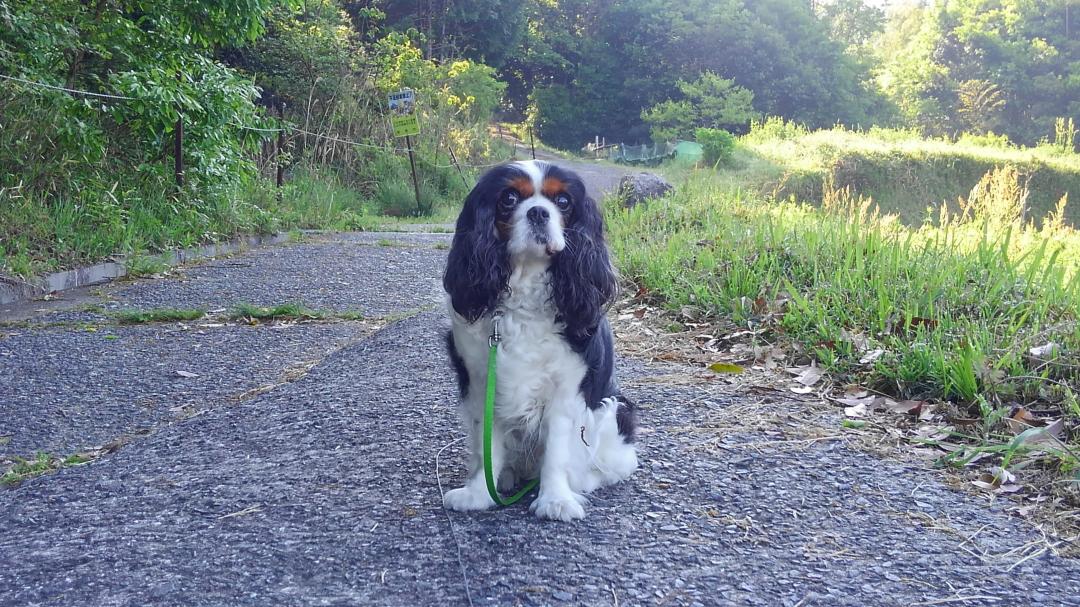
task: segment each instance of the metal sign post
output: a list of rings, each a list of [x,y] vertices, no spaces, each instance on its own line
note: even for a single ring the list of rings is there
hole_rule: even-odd
[[[415,103],[415,92],[408,89],[389,94],[389,106],[394,137],[405,137],[407,149],[409,156],[417,207],[417,215],[422,214],[423,210],[421,201],[411,136],[420,134],[419,125]]]

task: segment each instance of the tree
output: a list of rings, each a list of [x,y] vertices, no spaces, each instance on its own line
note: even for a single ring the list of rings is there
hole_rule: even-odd
[[[832,0],[815,4],[815,11],[819,18],[828,25],[831,39],[844,44],[850,49],[864,46],[875,36],[883,30],[886,19],[885,12],[880,8],[868,5],[862,0]]]
[[[691,138],[697,128],[743,130],[756,115],[753,108],[753,92],[735,84],[733,80],[723,78],[711,72],[706,72],[697,80],[692,82],[680,81],[676,85],[684,98],[677,100],[666,100],[642,112],[642,119],[650,125],[654,141],[666,141]]]
[[[1062,116],[1080,118],[1080,39],[1067,17],[1068,3],[1063,1],[1005,0],[952,0],[896,13],[890,19],[878,50],[882,63],[878,81],[910,122],[930,133],[954,135],[968,129],[999,128],[1014,141],[1031,144],[1052,135],[1055,119]]]
[[[883,99],[868,87],[870,67],[845,53],[846,45],[829,39],[829,27],[814,15],[806,0],[641,0],[633,2],[592,2],[585,0],[534,1],[525,42],[532,46],[518,51],[502,74],[510,80],[514,106],[521,107],[523,98],[531,93],[537,122],[545,139],[560,138],[566,147],[577,147],[595,135],[604,135],[610,140],[639,141],[649,137],[647,126],[641,121],[642,111],[665,100],[682,97],[678,82],[694,82],[708,71],[753,93],[755,109],[817,126],[871,122]]]

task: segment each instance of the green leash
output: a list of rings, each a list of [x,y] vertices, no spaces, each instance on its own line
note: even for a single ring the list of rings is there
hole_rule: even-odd
[[[514,495],[504,499],[498,493],[491,464],[492,458],[492,439],[495,395],[496,391],[496,358],[498,345],[501,340],[501,336],[499,332],[499,321],[503,313],[497,310],[493,315],[493,323],[492,332],[489,338],[489,350],[484,415],[483,442],[484,451],[483,456],[485,477],[488,493],[495,503],[501,506],[508,506],[517,502],[526,494],[538,485],[540,479],[534,479],[530,481]]]

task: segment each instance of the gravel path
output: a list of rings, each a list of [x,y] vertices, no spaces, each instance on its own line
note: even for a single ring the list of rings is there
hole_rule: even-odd
[[[1080,563],[1039,552],[1041,536],[1023,522],[967,493],[954,491],[920,466],[880,460],[847,446],[842,437],[808,436],[783,424],[727,433],[710,430],[717,420],[735,420],[752,400],[719,386],[665,380],[686,369],[623,359],[618,370],[629,392],[642,403],[641,469],[626,483],[595,493],[586,520],[572,524],[541,522],[528,513],[526,503],[493,512],[466,514],[442,511],[434,459],[444,446],[439,473],[446,488],[462,482],[464,454],[454,410],[455,388],[441,345],[445,322],[439,309],[414,313],[435,301],[447,236],[399,235],[325,235],[301,244],[264,249],[190,268],[179,276],[107,288],[108,307],[227,307],[240,300],[266,304],[300,300],[312,307],[406,316],[369,336],[367,325],[345,323],[187,328],[177,324],[114,327],[101,313],[82,313],[99,325],[93,333],[78,325],[0,328],[0,434],[11,438],[0,453],[26,455],[35,448],[67,453],[143,427],[152,428],[107,456],[0,491],[0,605],[467,605],[466,584],[476,605],[1047,605],[1080,605]],[[277,386],[238,400],[235,395],[269,383]],[[174,416],[173,407],[192,406],[191,415]],[[199,376],[178,378],[178,368]]]

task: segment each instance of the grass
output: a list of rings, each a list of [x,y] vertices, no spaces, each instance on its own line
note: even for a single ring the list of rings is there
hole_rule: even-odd
[[[30,459],[15,457],[11,468],[0,477],[0,486],[14,487],[26,480],[55,472],[63,468],[80,465],[93,461],[101,453],[91,452],[74,454],[66,457],[62,457],[39,451]]]
[[[827,369],[839,385],[856,384],[896,399],[920,399],[942,403],[952,420],[963,420],[967,436],[980,446],[1009,444],[1014,438],[1006,420],[1020,409],[1038,412],[1043,422],[1063,418],[1061,438],[1075,446],[1080,440],[1080,322],[1080,235],[1063,220],[1064,208],[1039,227],[1019,217],[1018,172],[1004,168],[985,177],[960,214],[943,213],[934,221],[910,228],[893,215],[880,215],[869,202],[845,190],[827,190],[818,205],[766,198],[739,188],[728,176],[703,170],[687,176],[675,196],[626,210],[610,205],[607,211],[611,245],[623,274],[667,307],[697,306],[706,316],[729,318],[740,325],[758,330],[761,339],[798,352]],[[1059,451],[1052,465],[1075,475],[1076,449]]]
[[[293,303],[283,304],[271,307],[260,307],[245,303],[239,303],[229,313],[229,318],[236,320],[263,321],[270,320],[317,320],[326,318],[327,313],[309,309],[299,303]]]
[[[930,217],[936,220],[939,208],[944,205],[956,212],[959,197],[966,197],[982,176],[992,168],[1008,165],[1018,168],[1029,192],[1026,215],[1038,220],[1052,213],[1064,194],[1080,192],[1080,154],[1066,153],[1052,146],[1025,148],[1010,145],[1001,138],[965,136],[955,142],[942,139],[926,139],[911,131],[874,128],[864,132],[855,132],[841,127],[811,132],[799,126],[771,118],[740,139],[733,162],[721,169],[724,179],[774,198],[794,197],[804,201],[819,201],[828,187],[842,188],[850,186],[856,194],[871,197],[885,211],[897,214],[905,224],[917,227]],[[1066,210],[1066,219],[1073,225],[1080,225],[1080,205]]]
[[[136,277],[151,276],[161,274],[165,272],[169,269],[170,265],[164,256],[158,255],[135,254],[125,260],[125,268],[129,277]]]
[[[191,309],[163,308],[162,309],[140,310],[123,310],[116,312],[113,316],[119,324],[137,324],[190,321],[202,318],[206,313],[206,309]]]
[[[351,183],[334,171],[303,163],[297,166],[280,193],[267,180],[249,179],[233,190],[202,198],[131,178],[125,183],[94,183],[67,197],[40,194],[24,186],[0,188],[0,274],[29,277],[102,261],[125,254],[128,272],[134,276],[160,274],[168,266],[156,252],[225,240],[241,235],[308,229],[378,231],[384,224],[441,223],[452,221],[468,189],[457,172],[422,160],[419,165],[424,216],[415,217],[416,205],[406,160],[394,156],[373,160],[374,180]],[[474,180],[475,170],[465,175]]]

